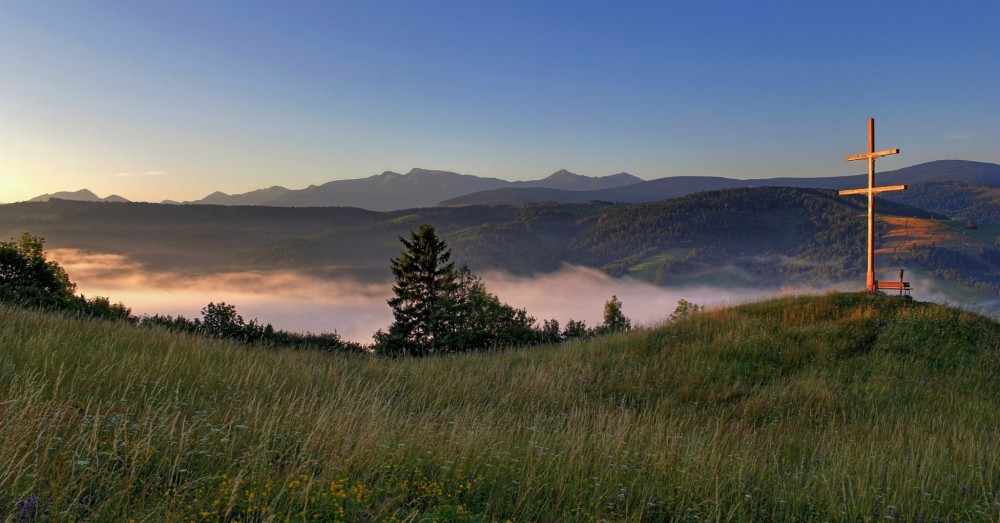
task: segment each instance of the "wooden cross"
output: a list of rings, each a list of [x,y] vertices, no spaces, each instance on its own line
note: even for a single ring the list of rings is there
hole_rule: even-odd
[[[906,185],[875,187],[874,182],[874,167],[875,159],[880,157],[899,153],[899,149],[889,149],[876,152],[874,148],[874,118],[869,118],[869,132],[868,153],[845,157],[847,161],[868,159],[868,187],[864,188],[838,191],[840,195],[861,194],[867,194],[868,200],[867,231],[867,264],[866,287],[868,291],[873,292],[879,288],[874,276],[874,225],[875,221],[874,206],[874,198],[876,194],[889,191],[906,190]]]

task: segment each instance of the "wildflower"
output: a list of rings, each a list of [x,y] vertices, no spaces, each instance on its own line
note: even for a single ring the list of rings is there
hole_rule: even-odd
[[[15,506],[15,514],[17,514],[19,521],[34,521],[41,507],[41,500],[36,494],[32,493],[26,498],[17,502]]]

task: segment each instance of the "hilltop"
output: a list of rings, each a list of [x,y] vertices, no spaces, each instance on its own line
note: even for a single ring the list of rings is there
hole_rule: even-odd
[[[857,294],[836,294],[814,297],[790,297],[698,313],[665,326],[554,347],[435,358],[383,360],[308,352],[258,350],[108,322],[86,321],[0,307],[0,346],[5,357],[0,405],[6,423],[0,426],[1,502],[7,520],[30,512],[34,518],[112,520],[210,519],[373,520],[398,519],[568,521],[582,517],[621,521],[728,520],[994,520],[1000,517],[1000,446],[994,432],[1000,418],[1000,324],[976,314],[940,305]]]

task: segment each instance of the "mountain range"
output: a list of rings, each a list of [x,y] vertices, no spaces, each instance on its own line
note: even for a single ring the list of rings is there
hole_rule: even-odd
[[[296,190],[275,186],[239,194],[215,192],[199,200],[187,202],[165,201],[161,203],[177,203],[223,205],[245,205],[287,207],[358,207],[375,211],[386,211],[433,206],[444,200],[498,188],[539,189],[555,189],[569,191],[586,191],[605,190],[644,181],[627,173],[621,173],[600,177],[583,176],[562,169],[541,180],[511,182],[495,178],[487,178],[445,171],[415,168],[404,174],[390,171],[364,178],[333,181]],[[128,201],[118,196],[111,196],[103,200],[87,189],[74,192],[61,192],[39,196],[29,201],[47,201],[52,198],[82,201]]]
[[[774,186],[833,189],[864,187],[867,183],[865,174],[831,177],[787,177],[749,180],[706,176],[675,176],[646,181],[627,173],[598,177],[582,176],[563,169],[541,180],[514,182],[446,171],[415,168],[404,174],[389,171],[365,178],[333,181],[296,190],[275,186],[239,194],[213,193],[199,200],[187,202],[163,201],[169,203],[287,207],[356,207],[374,211],[389,211],[436,206],[499,205],[522,205],[529,202],[582,203],[597,201],[620,203],[643,203],[680,197],[703,191]],[[886,199],[917,206],[929,211],[985,223],[1000,223],[1000,165],[962,160],[941,160],[878,173],[876,182],[881,185],[906,184],[909,191],[885,194]],[[116,194],[102,199],[87,189],[74,192],[61,192],[39,196],[30,201],[46,201],[51,198],[88,201],[128,201]]]
[[[128,202],[130,201],[118,195],[114,194],[104,198],[99,197],[94,193],[87,189],[82,189],[77,191],[62,191],[54,193],[41,195],[33,198],[27,201],[34,202],[45,202],[51,199],[56,199],[93,202]]]
[[[468,205],[519,205],[530,202],[580,203],[594,200],[621,203],[642,203],[680,197],[697,192],[726,189],[776,186],[806,188],[842,189],[865,187],[867,183],[867,174],[833,177],[792,177],[757,179],[739,179],[704,176],[675,176],[604,189],[567,191],[559,188],[537,188],[507,187],[473,193],[439,202],[445,206]],[[1000,165],[960,160],[941,160],[878,173],[876,180],[879,185],[917,185],[946,182],[967,185],[1000,188]]]

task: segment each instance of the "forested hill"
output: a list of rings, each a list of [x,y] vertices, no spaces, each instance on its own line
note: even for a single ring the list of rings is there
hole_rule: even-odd
[[[289,269],[327,276],[383,280],[389,276],[388,260],[399,253],[398,239],[422,223],[434,224],[453,250],[455,260],[476,270],[501,269],[522,275],[555,270],[566,263],[598,268],[615,275],[628,274],[658,283],[736,283],[749,286],[804,281],[829,281],[858,275],[864,238],[863,205],[860,200],[838,197],[833,191],[784,188],[752,188],[697,193],[678,199],[639,205],[599,203],[427,208],[382,213],[350,208],[292,208],[160,205],[156,204],[53,201],[0,206],[0,232],[9,238],[25,231],[47,238],[49,248],[74,248],[99,253],[114,253],[148,269],[196,272]],[[925,212],[884,202],[879,209],[883,215],[927,216]]]
[[[589,265],[598,266],[613,274],[633,274],[655,282],[676,284],[707,279],[706,283],[734,283],[744,285],[807,282],[830,282],[852,277],[864,272],[865,204],[860,198],[845,199],[828,190],[779,188],[734,189],[701,193],[666,201],[617,208],[602,214],[595,224],[569,242],[568,247]],[[917,209],[880,201],[879,212],[884,215],[931,217],[929,213]]]

